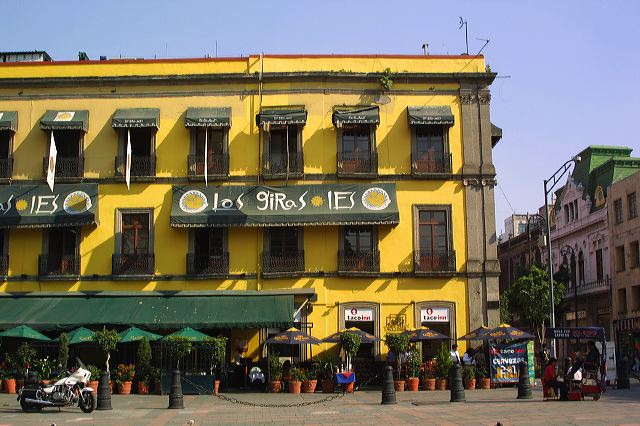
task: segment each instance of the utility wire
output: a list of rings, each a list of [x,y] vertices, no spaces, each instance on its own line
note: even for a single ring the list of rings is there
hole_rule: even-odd
[[[515,211],[508,199],[505,193],[497,180],[496,181],[497,185],[501,192],[504,198],[511,209],[514,215],[515,214],[517,213]]]

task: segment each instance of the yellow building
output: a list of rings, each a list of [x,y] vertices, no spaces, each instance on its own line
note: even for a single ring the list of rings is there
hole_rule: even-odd
[[[123,60],[0,64],[0,215],[3,280],[0,284],[0,329],[22,324],[45,330],[109,324],[120,329],[132,325],[165,333],[186,326],[230,337],[230,350],[243,349],[245,357],[259,359],[264,339],[294,323],[319,338],[354,325],[379,337],[423,324],[456,338],[483,324],[498,324],[498,266],[495,242],[492,148],[499,138],[489,119],[489,86],[494,78],[481,56],[263,56],[227,59]],[[362,345],[361,358],[385,359],[385,345]],[[433,353],[436,345],[425,346],[425,356]],[[313,352],[332,348],[326,343]],[[51,162],[52,143],[57,154]]]

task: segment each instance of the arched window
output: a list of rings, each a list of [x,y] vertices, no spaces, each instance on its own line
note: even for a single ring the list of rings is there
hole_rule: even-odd
[[[575,254],[572,254],[571,257],[570,269],[571,275],[571,284],[575,286],[576,284],[577,286],[576,267],[576,259]]]
[[[579,276],[578,279],[578,283],[585,282],[585,273],[584,256],[582,251],[580,251],[578,257],[578,272]]]

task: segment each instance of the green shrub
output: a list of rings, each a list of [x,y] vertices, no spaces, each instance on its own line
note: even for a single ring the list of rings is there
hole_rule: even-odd
[[[87,364],[87,370],[91,373],[90,380],[95,381],[99,380],[100,374],[101,374],[101,370],[97,367],[93,365],[89,364],[88,366]]]
[[[179,371],[180,360],[191,353],[192,347],[192,343],[187,337],[174,335],[175,336],[168,336],[167,341],[169,345],[169,349],[171,353],[176,359],[177,364],[177,368]]]
[[[115,379],[116,383],[121,384],[125,382],[131,382],[135,376],[135,365],[131,364],[120,364],[116,367],[115,374]]]
[[[119,339],[118,333],[113,329],[107,329],[103,325],[103,329],[95,332],[95,338],[98,345],[103,352],[106,356],[105,367],[106,365],[106,371],[110,372],[109,366],[110,354],[116,347]]]
[[[440,350],[437,355],[435,360],[436,362],[436,374],[437,378],[443,379],[447,379],[451,368],[453,363],[452,362],[450,353],[446,344],[443,343]]]
[[[463,370],[463,378],[468,381],[474,379],[476,376],[476,367],[472,365],[468,365],[470,366],[465,366]]]
[[[271,381],[278,381],[282,379],[282,365],[279,359],[279,354],[275,352],[269,354],[269,372]]]
[[[289,371],[289,376],[291,381],[302,381],[306,380],[306,376],[305,375],[300,369],[296,367],[292,367]]]
[[[218,337],[211,337],[207,339],[204,343],[205,347],[209,350],[208,352],[210,364],[210,371],[212,375],[224,364],[226,357],[226,351],[228,339],[227,337],[220,336]]]
[[[149,372],[150,372],[152,356],[150,343],[146,337],[143,337],[140,342],[137,353],[137,366],[138,376],[140,381],[148,383],[149,381]]]
[[[407,335],[403,334],[394,333],[390,333],[385,336],[385,344],[396,356],[396,374],[398,379],[400,378],[401,362],[401,355],[408,351],[409,344],[409,340]]]
[[[68,337],[66,333],[62,333],[59,338],[58,363],[59,370],[58,375],[63,378],[66,374],[69,356],[69,346],[68,341],[69,343]]]
[[[413,347],[411,350],[407,359],[407,368],[409,377],[418,377],[421,364],[422,364],[421,359],[421,355],[417,348]]]

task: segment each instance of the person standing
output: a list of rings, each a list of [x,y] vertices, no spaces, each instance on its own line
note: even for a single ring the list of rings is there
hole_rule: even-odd
[[[461,364],[461,362],[458,350],[458,346],[455,344],[453,344],[450,353],[451,361],[454,363]]]

